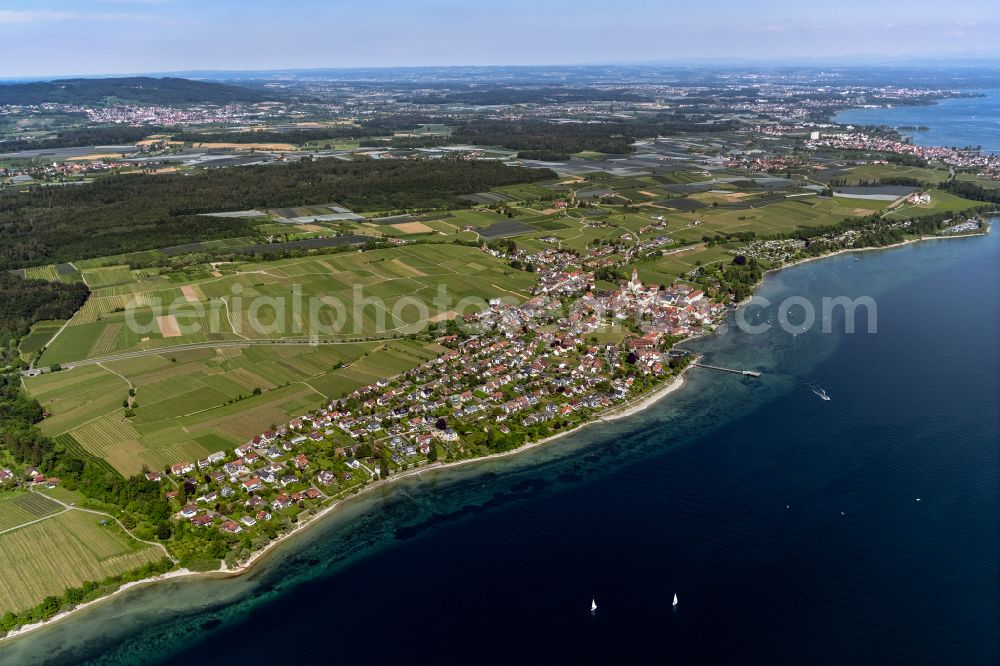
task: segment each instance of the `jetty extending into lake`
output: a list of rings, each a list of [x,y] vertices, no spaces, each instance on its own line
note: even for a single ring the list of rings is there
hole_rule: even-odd
[[[723,372],[738,374],[749,377],[758,378],[761,376],[761,372],[752,370],[742,369],[734,369],[704,364],[696,362],[691,364],[695,367],[703,368]]]

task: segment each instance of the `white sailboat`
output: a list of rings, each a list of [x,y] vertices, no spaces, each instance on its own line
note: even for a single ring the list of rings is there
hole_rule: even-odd
[[[678,603],[678,597],[676,593],[674,593],[673,598],[672,605],[673,607],[677,607]]]
[[[591,611],[592,613],[596,611],[597,607],[596,600],[592,599]]]

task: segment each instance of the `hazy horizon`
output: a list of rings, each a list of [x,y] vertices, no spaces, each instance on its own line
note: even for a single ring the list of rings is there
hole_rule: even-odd
[[[816,18],[812,7],[798,3],[764,0],[750,7],[731,0],[722,0],[711,7],[671,7],[648,0],[629,0],[616,6],[613,19],[604,4],[593,0],[533,2],[514,0],[465,3],[454,0],[372,0],[364,4],[302,0],[279,7],[261,0],[202,2],[190,0],[93,0],[85,13],[72,0],[9,0],[0,12],[0,36],[10,52],[22,55],[0,63],[0,78],[20,79],[198,71],[244,71],[463,66],[552,66],[630,64],[745,64],[786,61],[862,64],[866,60],[982,60],[1000,58],[1000,50],[985,51],[1000,24],[1000,14],[991,2],[972,0],[944,5],[926,0],[878,3],[844,0],[835,13]]]

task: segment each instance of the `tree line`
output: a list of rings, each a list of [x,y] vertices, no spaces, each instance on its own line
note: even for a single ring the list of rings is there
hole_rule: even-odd
[[[975,183],[966,181],[955,180],[952,180],[939,184],[938,188],[960,197],[971,200],[997,204],[1000,204],[1000,188],[985,188]]]
[[[3,345],[0,349],[0,363],[7,365],[17,354],[16,341],[28,333],[32,324],[37,321],[51,319],[68,319],[82,306],[89,293],[88,287],[81,283],[71,283],[51,282],[43,280],[28,280],[10,272],[0,272],[0,341]],[[0,414],[4,413],[1,406]]]

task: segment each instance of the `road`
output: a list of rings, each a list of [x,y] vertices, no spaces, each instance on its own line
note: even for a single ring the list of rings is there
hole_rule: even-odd
[[[379,342],[402,339],[407,336],[395,336],[367,339],[354,339],[350,340],[334,339],[245,339],[192,343],[153,349],[135,351],[90,358],[60,364],[60,368],[64,370],[80,366],[99,364],[109,362],[136,358],[152,355],[162,355],[176,352],[208,348],[241,347],[262,345],[285,345],[308,346],[357,344],[364,342]],[[21,375],[30,376],[50,372],[50,368],[40,367],[22,371]]]

